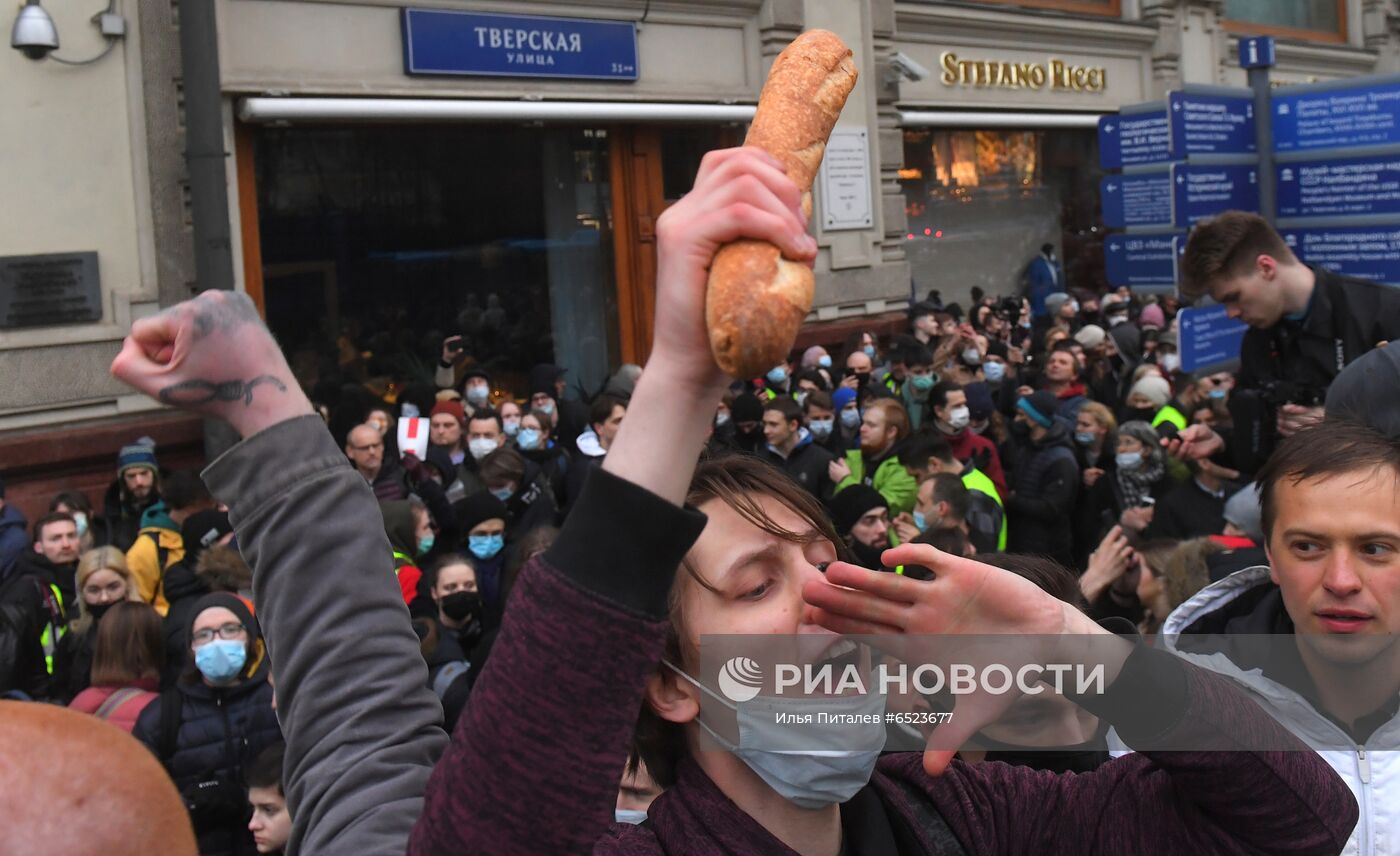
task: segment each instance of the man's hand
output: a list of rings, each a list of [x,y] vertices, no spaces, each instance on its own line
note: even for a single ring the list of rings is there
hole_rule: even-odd
[[[1007,362],[1015,366],[1023,365],[1025,361],[1025,355],[1022,348],[1014,346],[1009,346],[1008,351]]]
[[[1080,577],[1079,585],[1086,602],[1092,604],[1109,586],[1126,572],[1134,558],[1134,553],[1121,526],[1114,526],[1107,534],[1098,547],[1090,556],[1088,566],[1084,574]]]
[[[921,530],[915,525],[914,520],[911,514],[906,512],[898,514],[893,523],[896,534],[902,543],[908,543],[921,534]]]
[[[1194,424],[1179,432],[1173,437],[1162,438],[1161,444],[1170,455],[1181,460],[1199,460],[1207,458],[1221,451],[1224,447],[1223,439],[1209,427],[1203,424]]]
[[[853,374],[842,379],[839,386],[855,391],[859,391],[859,378]]]
[[[1288,437],[1321,422],[1325,416],[1325,410],[1323,406],[1309,407],[1293,404],[1285,404],[1280,407],[1278,418],[1278,431],[1281,437]]]
[[[754,146],[708,152],[702,159],[693,189],[658,217],[656,228],[658,253],[655,327],[649,372],[655,363],[659,373],[678,386],[678,396],[722,390],[726,379],[714,361],[705,320],[706,287],[712,258],[721,246],[737,239],[755,239],[775,244],[787,259],[811,264],[816,255],[817,243],[807,232],[799,190],[777,158]]]
[[[1131,507],[1123,510],[1120,516],[1119,524],[1123,529],[1136,533],[1142,533],[1152,522],[1154,510],[1152,507]]]
[[[112,375],[157,401],[188,411],[224,419],[245,438],[277,423],[314,412],[287,364],[283,354],[246,294],[210,289],[155,316],[136,321],[111,367]]]
[[[442,348],[441,361],[443,365],[452,365],[461,360],[465,352],[465,347],[462,341],[462,335],[455,335],[446,338],[443,342]]]
[[[830,462],[828,468],[828,474],[830,479],[833,484],[839,484],[843,481],[851,476],[852,472],[848,463],[844,459],[838,458]]]
[[[1085,470],[1083,474],[1083,483],[1086,488],[1092,488],[1104,473],[1103,468],[1091,467]]]
[[[930,581],[868,570],[839,561],[828,566],[824,578],[807,582],[801,591],[818,624],[839,633],[885,636],[893,655],[906,661],[930,650],[929,644],[901,637],[1026,636],[1026,650],[1014,654],[1003,639],[994,645],[993,657],[1051,663],[1080,649],[1071,643],[1060,645],[1061,634],[1108,634],[1076,609],[1050,595],[1022,576],[945,553],[927,545],[908,544],[883,552],[882,561],[886,566],[917,565],[932,569],[936,578]],[[1013,692],[999,695],[977,694],[959,696],[952,721],[938,726],[923,762],[930,775],[940,775],[964,742],[986,725],[997,720],[1020,694]],[[989,651],[982,640],[949,638],[934,648],[974,660]],[[1111,663],[1107,673],[1117,676]]]

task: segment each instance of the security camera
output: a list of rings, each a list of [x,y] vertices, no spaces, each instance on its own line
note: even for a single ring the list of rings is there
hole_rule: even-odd
[[[931,75],[929,70],[901,51],[896,51],[890,59],[889,64],[892,71],[896,77],[913,81],[920,81]]]
[[[11,46],[20,51],[27,57],[34,60],[42,60],[59,47],[58,36],[53,21],[45,10],[39,5],[38,0],[30,0],[21,10],[14,23],[12,33]]]

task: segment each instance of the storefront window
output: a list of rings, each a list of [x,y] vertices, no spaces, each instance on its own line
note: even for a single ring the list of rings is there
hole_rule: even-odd
[[[386,389],[389,382],[430,382],[444,336],[462,334],[469,357],[493,372],[493,378],[518,394],[526,393],[524,373],[535,363],[552,362],[571,368],[571,378],[591,393],[602,385],[616,356],[616,297],[612,269],[612,223],[607,132],[599,129],[506,126],[404,126],[259,129],[255,157],[267,320],[305,384],[332,377]]]
[[[908,221],[906,248],[918,297],[937,289],[945,302],[960,301],[965,307],[973,285],[991,296],[1017,293],[1027,264],[1044,243],[1054,244],[1063,257],[1069,286],[1091,292],[1105,288],[1097,192],[1100,175],[1096,136],[1092,130],[943,130],[909,129],[904,132],[905,167],[900,173]]]
[[[1235,27],[1241,29],[1253,29],[1268,32],[1276,31],[1286,34],[1313,35],[1336,40],[1344,38],[1345,20],[1344,0],[1224,0],[1224,17],[1234,25],[1256,25],[1251,28]]]

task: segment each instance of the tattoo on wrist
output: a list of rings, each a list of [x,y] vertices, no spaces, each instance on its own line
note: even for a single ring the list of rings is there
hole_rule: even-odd
[[[263,384],[271,385],[284,394],[288,389],[282,381],[271,375],[262,375],[246,381],[238,380],[218,382],[196,379],[181,382],[161,389],[157,395],[163,403],[174,405],[197,405],[215,402],[235,402],[242,400],[247,407],[252,404],[254,388]]]

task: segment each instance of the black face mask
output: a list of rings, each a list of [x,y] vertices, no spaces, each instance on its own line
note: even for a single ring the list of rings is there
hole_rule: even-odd
[[[1150,423],[1156,412],[1156,409],[1146,408],[1130,408],[1125,410],[1122,422],[1135,421],[1145,421]]]
[[[455,622],[461,623],[470,618],[479,620],[482,609],[482,602],[478,592],[462,591],[457,591],[443,597],[439,602],[440,609],[445,616]]]
[[[99,604],[87,604],[87,613],[92,616],[94,621],[100,621],[104,615],[116,602],[111,603]]]

